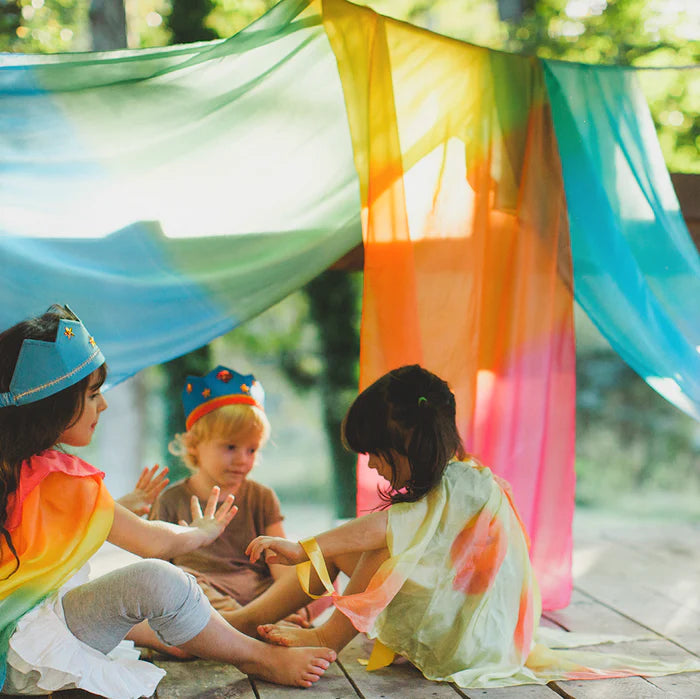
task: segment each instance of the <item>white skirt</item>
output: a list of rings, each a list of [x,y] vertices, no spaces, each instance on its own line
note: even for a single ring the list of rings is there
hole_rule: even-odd
[[[60,690],[77,688],[112,699],[137,699],[143,696],[151,696],[165,672],[151,663],[139,660],[140,654],[131,641],[122,641],[116,648],[106,655],[82,642],[70,632],[64,620],[61,598],[69,589],[88,581],[89,564],[86,564],[60,589],[20,619],[10,640],[7,658],[7,678],[2,692],[10,694],[41,695]]]

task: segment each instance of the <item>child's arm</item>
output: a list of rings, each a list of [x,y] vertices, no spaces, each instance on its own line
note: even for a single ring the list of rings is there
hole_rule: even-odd
[[[281,521],[265,527],[265,536],[286,539],[286,535]],[[268,565],[272,578],[276,580],[283,575],[287,567],[279,563],[270,563],[268,560]]]
[[[325,557],[333,558],[346,553],[358,553],[387,547],[386,536],[388,510],[369,514],[350,521],[334,529],[323,533],[315,537],[318,544]],[[247,546],[246,553],[252,562],[256,562],[266,551],[268,564],[294,565],[309,559],[300,543],[276,537],[261,536],[255,539]]]
[[[141,515],[148,514],[154,501],[169,483],[167,476],[168,472],[167,466],[158,472],[160,466],[157,464],[150,468],[145,467],[142,472],[133,490],[115,501],[137,515]]]
[[[216,485],[211,491],[203,516],[197,498],[193,496],[191,504],[192,521],[189,526],[183,521],[178,525],[160,521],[143,520],[116,502],[114,520],[107,540],[116,545],[143,557],[170,558],[189,552],[214,541],[224,530],[239,509],[233,505],[234,497],[230,494],[217,509],[217,503],[220,490]]]

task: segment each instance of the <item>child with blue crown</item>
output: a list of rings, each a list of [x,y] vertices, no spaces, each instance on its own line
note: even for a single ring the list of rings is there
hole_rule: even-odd
[[[182,393],[186,432],[176,435],[170,446],[170,451],[181,458],[192,473],[189,477],[171,486],[158,496],[150,511],[150,517],[176,523],[187,517],[192,501],[204,502],[213,486],[220,486],[220,498],[235,496],[238,511],[235,522],[226,528],[221,536],[207,545],[170,559],[179,567],[195,577],[212,605],[225,618],[263,593],[277,578],[294,574],[288,567],[268,564],[262,559],[253,564],[244,552],[251,540],[260,535],[285,537],[279,500],[272,489],[248,478],[270,433],[270,425],[264,410],[264,389],[252,374],[244,375],[224,366],[218,366],[203,377],[187,376]],[[303,608],[299,613],[290,615],[287,620],[308,627],[307,609]]]
[[[227,527],[236,513],[232,493],[219,503],[219,486],[209,488],[203,513],[197,500],[177,524],[143,519],[114,501],[105,487],[101,471],[64,449],[89,445],[106,402],[100,391],[107,374],[104,356],[84,325],[67,307],[56,305],[39,317],[27,319],[0,333],[0,686],[4,694],[44,694],[77,687],[100,696],[122,699],[151,696],[165,671],[138,658],[138,652],[123,639],[154,648],[179,647],[185,654],[231,663],[246,672],[280,684],[307,687],[318,680],[336,656],[329,648],[305,648],[296,653],[271,647],[236,630],[213,609],[192,576],[162,559],[177,558],[213,542]],[[106,540],[145,559],[89,581],[88,560]]]

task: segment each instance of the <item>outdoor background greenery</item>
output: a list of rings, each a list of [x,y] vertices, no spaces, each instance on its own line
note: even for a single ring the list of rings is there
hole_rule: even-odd
[[[186,373],[203,373],[220,362],[256,374],[267,388],[269,410],[273,415],[273,442],[267,447],[258,478],[275,486],[284,502],[334,501],[337,517],[353,515],[353,458],[343,452],[337,439],[339,422],[357,387],[358,332],[360,315],[361,273],[327,272],[302,290],[207,347],[165,365],[141,373],[147,396],[148,438],[144,460],[166,460],[165,444],[175,431],[183,429],[179,393]],[[608,507],[648,516],[700,518],[700,426],[657,395],[618,357],[585,316],[577,308],[577,500],[580,505]],[[382,13],[479,45],[564,60],[649,67],[690,66],[700,60],[700,4],[693,0],[371,0],[365,3]],[[0,0],[0,50],[30,52],[89,51],[94,33],[105,30],[95,20],[95,10],[116,6],[126,20],[122,36],[113,47],[149,47],[230,36],[272,7],[272,0],[123,0],[93,0],[93,23],[89,0]],[[666,162],[671,171],[700,173],[700,70],[647,70],[637,73],[650,105]],[[176,461],[170,467],[182,474]]]

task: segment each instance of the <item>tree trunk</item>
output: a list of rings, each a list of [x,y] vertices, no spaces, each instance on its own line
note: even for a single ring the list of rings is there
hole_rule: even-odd
[[[89,12],[89,17],[92,36],[92,47],[94,51],[106,51],[127,48],[126,21],[125,7],[123,0],[91,0]]]

